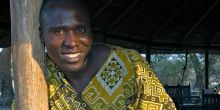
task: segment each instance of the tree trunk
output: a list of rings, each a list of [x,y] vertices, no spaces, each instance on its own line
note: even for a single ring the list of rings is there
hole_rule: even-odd
[[[12,43],[11,41],[12,49],[12,55],[14,67],[15,79],[15,96],[16,110],[48,110],[48,101],[46,81],[45,77],[43,73],[45,69],[44,68],[44,64],[43,60],[44,56],[44,50],[40,42],[38,29],[39,27],[39,14],[40,6],[43,0],[10,0],[11,12],[11,25]]]
[[[199,58],[195,55],[197,54],[190,54],[191,60],[192,58],[192,63],[193,65],[192,66],[194,67],[196,75],[196,81],[194,87],[197,88],[201,89],[202,90],[203,89],[205,84],[204,83],[204,70],[201,68],[204,68],[199,60]]]
[[[10,48],[7,48],[3,49],[3,50],[0,55],[0,77],[1,89],[0,106],[10,106],[12,101],[14,97],[14,95],[12,85],[12,79],[10,70],[11,68],[11,50]]]

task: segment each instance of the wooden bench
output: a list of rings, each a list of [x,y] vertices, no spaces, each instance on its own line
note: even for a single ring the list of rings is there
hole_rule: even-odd
[[[178,84],[177,86],[168,86],[166,83],[164,87],[166,91],[167,92],[174,102],[176,106],[177,109],[180,110],[182,105],[185,98],[187,98],[191,97],[190,83],[189,85],[180,86],[182,85]]]
[[[220,110],[220,95],[218,94],[204,94],[203,92],[202,99],[203,110]]]

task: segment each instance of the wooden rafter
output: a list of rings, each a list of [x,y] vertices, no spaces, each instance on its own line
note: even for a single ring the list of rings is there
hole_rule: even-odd
[[[210,39],[207,44],[208,47],[212,45],[212,43],[220,37],[220,29],[210,38],[208,39]]]
[[[150,47],[158,47],[169,48],[186,49],[201,49],[203,50],[207,47],[205,46],[200,46],[188,45],[180,44],[170,43],[156,42],[152,42],[150,45]],[[131,38],[128,39],[129,36],[120,36],[111,34],[107,34],[105,37],[106,39],[110,38],[109,39],[121,40],[124,41],[122,40],[129,42],[134,43],[134,42],[141,45],[146,45],[146,41],[142,40],[135,39]],[[214,49],[218,49],[219,51],[220,47],[218,46],[214,46],[207,48],[211,50]],[[107,41],[106,41],[107,43],[109,42]]]
[[[91,18],[91,20],[94,20],[106,7],[113,1],[111,0],[107,0],[107,2],[94,14]]]
[[[159,10],[158,9],[162,8],[160,7],[153,7],[149,13],[147,13],[147,17],[146,15],[142,21],[148,21],[149,18],[152,18],[153,14],[157,13],[155,12]],[[141,28],[144,29],[144,28],[145,27]],[[141,34],[143,34],[142,32]]]
[[[109,31],[109,29],[111,29],[119,23],[117,22],[120,22],[130,11],[131,10],[132,10],[134,6],[138,3],[139,0],[135,0],[129,5],[129,7],[125,9],[127,10],[124,10],[120,16],[115,20],[114,20],[110,26],[109,26],[107,31]]]
[[[189,0],[187,1],[174,12],[171,16],[164,24],[160,26],[157,32],[155,32],[155,34],[149,39],[153,39],[157,38],[157,37],[160,33],[161,32],[162,32],[167,25],[178,15],[181,10],[183,10],[183,8],[185,8],[187,4],[191,2],[191,0]]]
[[[208,15],[215,7],[219,2],[220,0],[216,0],[210,7],[201,17],[191,28],[190,30],[189,28],[189,30],[185,36],[179,41],[178,42],[182,43],[183,41],[189,37],[192,33],[201,23]]]

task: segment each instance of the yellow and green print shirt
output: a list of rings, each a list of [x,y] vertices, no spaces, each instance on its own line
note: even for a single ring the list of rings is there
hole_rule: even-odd
[[[120,47],[116,47],[112,46],[111,52],[106,60],[96,75],[92,79],[83,91],[81,97],[78,96],[76,92],[67,81],[64,77],[64,74],[60,71],[56,67],[49,59],[47,60],[48,76],[49,104],[50,110],[174,110],[176,109],[174,104],[159,81],[156,77],[153,71],[148,64],[136,51],[128,49],[124,49]]]

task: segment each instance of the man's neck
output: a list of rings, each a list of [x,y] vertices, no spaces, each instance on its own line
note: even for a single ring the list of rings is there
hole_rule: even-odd
[[[80,93],[84,90],[84,89],[89,83],[98,72],[101,67],[106,60],[110,52],[111,48],[105,45],[94,45],[89,53],[87,57],[87,60],[83,69],[77,72],[71,73],[64,73],[66,77],[66,78],[70,84],[71,84],[74,89]]]

